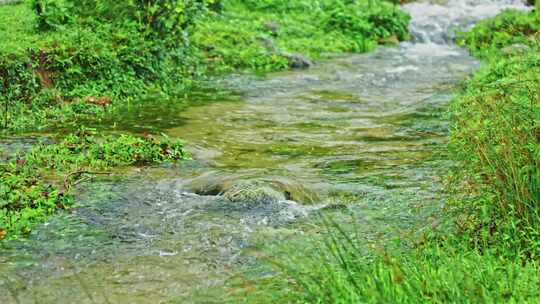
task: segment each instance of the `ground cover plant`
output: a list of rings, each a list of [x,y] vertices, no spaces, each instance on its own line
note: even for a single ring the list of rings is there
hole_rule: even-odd
[[[497,59],[501,56],[516,55],[520,53],[527,53],[531,52],[531,48],[537,47],[540,34],[540,15],[533,13],[526,14],[518,11],[509,10],[500,14],[496,17],[482,21],[470,31],[465,33],[461,33],[459,39],[458,43],[470,50],[472,54],[485,60]]]
[[[409,16],[392,3],[384,1],[351,1],[335,0],[313,1],[302,0],[296,1],[269,0],[261,1],[249,1],[225,0],[221,11],[208,14],[205,18],[199,19],[193,35],[193,41],[206,55],[210,60],[209,66],[215,72],[229,72],[233,70],[244,69],[255,71],[272,71],[298,65],[299,55],[305,61],[321,58],[324,54],[350,52],[367,52],[380,43],[395,43],[408,38],[408,27]]]
[[[103,107],[117,100],[129,100],[153,92],[168,96],[191,87],[193,79],[201,72],[196,53],[185,38],[187,29],[212,1],[158,1],[148,5],[143,1],[126,2],[108,1],[79,1],[37,0],[20,4],[2,6],[0,11],[3,29],[0,33],[0,39],[7,42],[0,46],[0,73],[2,80],[0,91],[4,105],[3,124],[5,128],[22,129],[37,125],[30,122],[40,120],[40,126],[54,120],[75,120],[79,115],[100,113]]]
[[[157,138],[148,136],[140,137],[129,135],[99,135],[89,130],[83,130],[67,136],[56,143],[43,143],[35,146],[31,150],[12,157],[10,161],[0,164],[0,238],[16,238],[28,234],[34,225],[45,220],[57,210],[69,209],[74,203],[74,199],[70,194],[71,187],[91,176],[100,175],[109,175],[111,168],[139,165],[145,165],[182,160],[187,157],[181,142],[171,140],[165,137]]]

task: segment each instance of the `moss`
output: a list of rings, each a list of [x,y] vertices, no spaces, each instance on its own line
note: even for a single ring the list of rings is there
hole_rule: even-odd
[[[229,200],[233,202],[265,203],[273,203],[285,200],[286,198],[283,192],[282,192],[268,184],[263,182],[240,182],[236,183],[226,190],[222,195]]]

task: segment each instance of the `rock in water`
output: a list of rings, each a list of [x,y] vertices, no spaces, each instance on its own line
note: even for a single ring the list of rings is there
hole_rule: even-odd
[[[284,193],[265,183],[261,182],[251,182],[243,181],[235,184],[224,192],[222,196],[229,200],[233,202],[240,202],[263,203],[274,203],[287,200]]]
[[[263,45],[267,50],[269,52],[276,55],[281,56],[287,59],[289,63],[289,67],[293,69],[299,69],[308,68],[313,66],[313,62],[307,58],[299,54],[296,54],[284,52],[278,49],[273,40],[269,38],[262,38],[261,40]]]
[[[278,23],[273,21],[269,21],[264,24],[264,28],[270,32],[272,36],[276,37],[279,35],[279,31],[280,27]]]
[[[301,69],[308,68],[312,66],[313,66],[313,62],[308,59],[300,54],[296,54],[282,53],[281,55],[286,58],[289,62],[289,67],[293,69]]]
[[[379,39],[379,44],[388,45],[398,45],[400,42],[398,38],[398,37],[394,34],[387,37]]]

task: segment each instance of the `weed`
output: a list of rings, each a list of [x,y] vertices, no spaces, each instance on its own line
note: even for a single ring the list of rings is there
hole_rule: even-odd
[[[134,165],[145,165],[180,160],[187,157],[181,142],[172,141],[167,138],[139,137],[129,135],[109,136],[97,136],[93,131],[83,130],[75,134],[68,135],[57,143],[53,144],[39,144],[26,153],[19,155],[9,162],[0,165],[0,229],[2,238],[15,238],[29,233],[33,225],[43,221],[56,210],[67,209],[73,204],[74,200],[69,193],[72,186],[88,175],[102,174],[106,170],[116,167]]]

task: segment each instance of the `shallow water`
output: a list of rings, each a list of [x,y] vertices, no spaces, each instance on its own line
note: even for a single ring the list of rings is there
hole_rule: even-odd
[[[416,39],[395,47],[381,48],[370,54],[346,56],[325,61],[308,70],[281,72],[261,78],[242,75],[222,80],[220,85],[238,93],[186,109],[182,106],[133,108],[117,120],[117,126],[136,132],[148,129],[185,139],[196,160],[179,164],[128,172],[126,177],[82,185],[78,194],[81,207],[71,214],[60,215],[38,228],[28,240],[8,243],[0,255],[0,303],[155,303],[170,302],[223,303],[224,284],[237,272],[258,266],[253,255],[259,240],[285,242],[288,238],[320,231],[316,214],[323,209],[360,229],[366,244],[381,242],[389,235],[426,220],[429,212],[419,210],[435,210],[442,204],[440,178],[449,164],[444,155],[447,132],[445,108],[456,86],[478,66],[477,62],[450,42],[452,28],[464,28],[507,7],[523,8],[517,1],[474,1],[456,0],[445,4],[417,3],[404,6],[413,16],[411,29]]]

